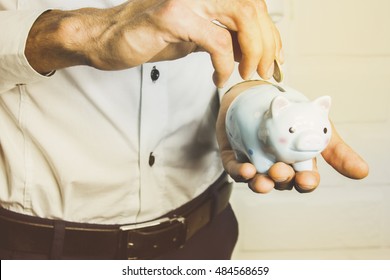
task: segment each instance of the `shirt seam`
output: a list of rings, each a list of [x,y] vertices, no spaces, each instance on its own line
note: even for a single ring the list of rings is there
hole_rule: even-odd
[[[18,120],[19,126],[21,130],[23,142],[23,157],[24,171],[23,186],[24,190],[23,195],[23,208],[25,213],[32,213],[31,186],[31,178],[32,174],[31,169],[32,164],[31,153],[31,149],[29,141],[27,140],[26,121],[29,118],[26,118],[26,112],[25,108],[26,104],[26,96],[25,85],[18,85],[20,98]]]

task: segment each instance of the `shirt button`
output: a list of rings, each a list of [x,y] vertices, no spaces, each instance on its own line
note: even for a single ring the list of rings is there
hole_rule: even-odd
[[[149,165],[152,167],[154,165],[155,161],[155,157],[152,152],[151,154],[150,152],[149,159]]]
[[[159,70],[157,70],[155,66],[154,66],[151,72],[150,76],[153,82],[156,82],[159,78],[160,74]]]

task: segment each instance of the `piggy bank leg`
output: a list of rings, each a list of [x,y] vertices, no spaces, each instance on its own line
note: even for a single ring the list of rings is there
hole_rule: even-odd
[[[294,163],[292,165],[295,171],[312,171],[313,169],[313,163],[312,159],[308,160]]]
[[[262,174],[266,174],[270,168],[274,163],[274,162],[265,157],[262,153],[255,153],[251,150],[249,150],[248,154],[246,154],[238,149],[235,149],[235,154],[237,161],[242,162],[251,162],[256,168],[257,172],[258,172]]]
[[[266,174],[271,167],[274,163],[274,162],[265,157],[262,153],[261,155],[257,155],[250,156],[250,160],[252,163],[256,168],[257,172],[261,173],[262,174]]]

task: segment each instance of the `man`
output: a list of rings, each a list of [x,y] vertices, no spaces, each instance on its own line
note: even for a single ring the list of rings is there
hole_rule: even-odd
[[[289,166],[279,163],[274,165],[268,175],[257,174],[252,164],[236,162],[224,135],[224,125],[220,118],[217,126],[220,151],[215,138],[215,128],[220,100],[217,88],[225,85],[233,70],[235,60],[239,62],[239,73],[247,80],[256,70],[263,79],[272,78],[274,58],[282,60],[280,37],[268,14],[264,1],[209,0],[197,1],[140,0],[128,1],[118,0],[58,1],[0,0],[0,23],[2,30],[0,37],[0,144],[1,150],[0,187],[0,254],[1,258],[106,259],[110,258],[229,259],[237,237],[237,223],[228,202],[231,189],[223,169],[236,180],[247,182],[254,192],[266,193],[273,188],[289,189],[294,185],[298,191],[311,191],[320,183],[317,171],[296,173]],[[323,154],[326,160],[340,172],[350,177],[361,178],[367,174],[367,166],[335,133],[329,147]],[[236,94],[258,82],[249,82],[237,86],[222,100],[221,117]]]

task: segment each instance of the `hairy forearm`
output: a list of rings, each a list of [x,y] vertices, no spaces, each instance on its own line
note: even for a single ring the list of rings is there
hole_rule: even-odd
[[[73,46],[67,33],[70,33],[66,26],[66,20],[72,17],[71,12],[68,12],[52,10],[46,12],[39,17],[34,24],[31,29],[26,43],[25,54],[31,66],[37,71],[41,73],[47,73],[53,70],[75,65],[82,64],[85,59],[82,53],[76,50],[75,46]]]
[[[38,72],[43,74],[55,70],[77,65],[91,65],[91,55],[96,47],[97,43],[97,39],[110,25],[107,21],[107,15],[111,10],[104,10],[88,8],[79,10],[71,11],[50,10],[44,13],[36,20],[29,33],[26,43],[25,54],[31,66]]]

